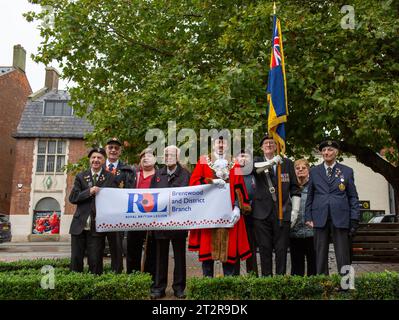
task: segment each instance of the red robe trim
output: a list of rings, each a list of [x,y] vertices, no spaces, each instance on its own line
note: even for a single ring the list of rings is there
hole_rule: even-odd
[[[246,229],[245,222],[242,215],[237,223],[233,227],[229,229],[227,262],[233,264],[239,260],[245,260],[252,255],[249,244]],[[212,229],[195,229],[190,231],[188,249],[191,251],[199,251],[199,261],[203,261],[212,260]],[[242,175],[236,174],[236,171],[240,169],[237,162],[230,171],[229,176],[230,190],[232,205],[232,210],[236,197],[236,193],[240,195],[240,199],[241,211],[248,210],[250,206],[245,186],[244,180]],[[215,179],[214,171],[207,165],[207,156],[201,156],[190,178],[190,186],[195,185],[206,184],[210,181],[208,179]]]

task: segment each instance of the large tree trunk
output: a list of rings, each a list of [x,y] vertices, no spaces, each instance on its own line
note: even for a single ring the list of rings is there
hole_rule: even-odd
[[[378,154],[372,150],[366,147],[356,145],[352,145],[345,142],[340,142],[342,151],[346,153],[351,153],[356,157],[358,161],[369,167],[374,171],[381,174],[392,186],[394,190],[395,196],[395,211],[397,215],[399,211],[399,167],[396,167],[388,162],[384,159]]]

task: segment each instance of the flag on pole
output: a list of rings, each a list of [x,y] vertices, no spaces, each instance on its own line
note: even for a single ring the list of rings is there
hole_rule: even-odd
[[[268,129],[269,135],[271,135],[278,145],[278,149],[283,154],[285,154],[285,122],[287,122],[288,109],[287,102],[287,95],[285,71],[283,45],[281,31],[280,21],[274,14],[273,21],[273,25],[272,48],[267,91],[267,98],[269,107],[268,112]]]

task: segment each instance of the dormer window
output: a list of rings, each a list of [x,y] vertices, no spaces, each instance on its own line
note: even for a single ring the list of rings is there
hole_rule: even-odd
[[[45,100],[44,109],[44,116],[72,116],[72,108],[68,105],[68,101],[64,100]]]

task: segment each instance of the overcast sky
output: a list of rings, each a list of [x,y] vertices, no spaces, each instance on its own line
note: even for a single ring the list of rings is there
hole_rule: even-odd
[[[40,89],[44,86],[45,68],[44,64],[36,64],[29,55],[37,53],[37,48],[41,41],[39,30],[37,28],[38,23],[34,22],[28,23],[22,15],[24,13],[30,11],[41,11],[40,6],[31,4],[26,0],[0,0],[0,10],[1,14],[0,23],[0,66],[12,66],[13,52],[13,46],[16,44],[21,44],[27,52],[26,67],[26,73],[33,92],[34,92]],[[66,83],[60,80],[59,89],[66,89]],[[60,73],[61,71],[56,63],[50,66],[54,66]]]

